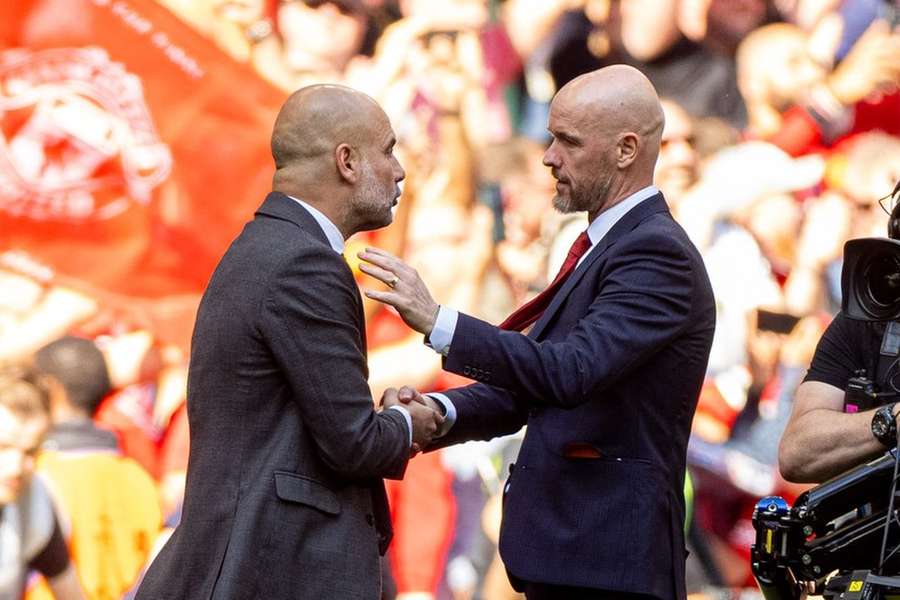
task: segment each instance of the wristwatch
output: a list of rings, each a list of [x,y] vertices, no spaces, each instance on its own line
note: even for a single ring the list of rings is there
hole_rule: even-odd
[[[871,430],[875,438],[883,445],[888,448],[894,448],[897,443],[897,427],[894,415],[893,410],[897,403],[891,403],[878,408],[875,412],[871,424]]]

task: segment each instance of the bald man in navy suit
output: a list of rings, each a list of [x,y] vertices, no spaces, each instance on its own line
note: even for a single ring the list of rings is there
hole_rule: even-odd
[[[684,485],[687,441],[712,342],[715,322],[714,298],[701,257],[681,227],[673,219],[660,192],[652,184],[664,118],[656,92],[645,76],[631,67],[616,65],[583,75],[562,88],[552,102],[549,123],[552,141],[543,159],[557,181],[554,205],[561,212],[587,211],[590,225],[574,244],[561,271],[548,288],[498,327],[436,303],[414,270],[387,253],[371,248],[362,253],[367,273],[391,286],[391,290],[367,292],[370,297],[394,306],[412,328],[425,334],[427,342],[444,356],[444,369],[479,381],[474,385],[424,397],[409,391],[405,396],[441,410],[447,418],[431,448],[512,433],[527,424],[525,439],[506,484],[499,549],[513,585],[530,600],[559,599],[657,598],[668,600],[685,598]]]

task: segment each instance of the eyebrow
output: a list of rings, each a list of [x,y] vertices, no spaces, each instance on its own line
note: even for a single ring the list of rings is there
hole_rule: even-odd
[[[548,132],[554,137],[572,143],[577,144],[581,144],[581,140],[573,134],[569,133],[565,131],[559,130],[555,132],[552,129],[548,128]]]

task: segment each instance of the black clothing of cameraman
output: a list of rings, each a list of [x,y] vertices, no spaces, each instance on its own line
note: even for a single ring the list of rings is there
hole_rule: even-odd
[[[809,369],[803,381],[819,381],[845,391],[849,379],[860,369],[865,369],[869,379],[875,380],[880,347],[885,328],[885,323],[861,321],[848,318],[842,312],[837,314],[819,341]]]
[[[789,481],[808,483],[819,483],[884,453],[887,448],[873,436],[871,425],[875,409],[854,413],[844,413],[844,397],[848,381],[864,368],[869,379],[875,381],[881,343],[886,324],[854,320],[839,312],[819,342],[806,377],[797,390],[791,416],[781,441],[779,452],[779,464],[782,475]],[[878,381],[882,391],[891,391],[889,386]],[[899,371],[896,366],[889,371],[889,375],[900,375]],[[898,404],[894,409],[895,417],[900,408]],[[900,376],[896,384],[900,389]]]

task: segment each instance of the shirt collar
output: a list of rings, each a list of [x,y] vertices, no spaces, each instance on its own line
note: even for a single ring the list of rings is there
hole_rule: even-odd
[[[295,197],[288,195],[288,197],[297,202],[311,214],[326,235],[330,245],[336,253],[343,254],[345,247],[345,242],[343,237],[338,228],[321,212],[309,204]]]
[[[652,185],[650,185],[630,195],[623,200],[607,210],[602,212],[589,226],[587,230],[592,246],[596,245],[622,217],[641,202],[659,193],[659,189]]]

